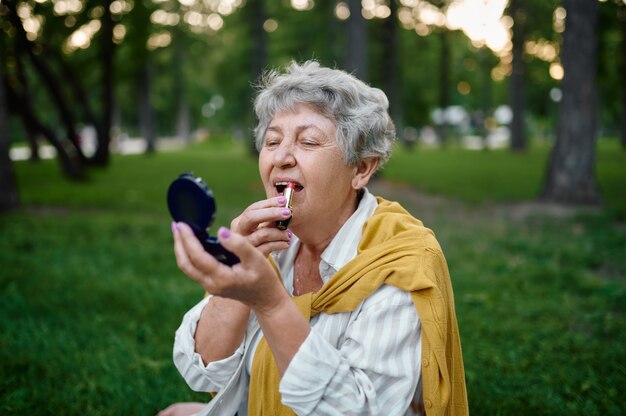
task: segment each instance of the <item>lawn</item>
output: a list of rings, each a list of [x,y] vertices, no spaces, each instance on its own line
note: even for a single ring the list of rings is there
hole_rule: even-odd
[[[437,149],[423,149],[412,151],[401,149],[395,153],[388,165],[384,169],[384,177],[411,184],[416,188],[428,192],[461,199],[471,203],[480,203],[488,201],[522,201],[535,199],[540,193],[544,177],[544,173],[550,149],[546,143],[534,142],[526,154],[515,154],[506,149],[486,151],[470,151],[459,148],[451,148],[444,151]],[[596,176],[605,206],[610,213],[626,219],[626,198],[624,185],[626,177],[626,152],[622,151],[617,140],[602,139],[597,146]]]
[[[0,217],[0,415],[44,414],[85,415],[150,415],[176,400],[208,400],[206,395],[190,392],[170,360],[173,334],[184,312],[202,296],[202,290],[178,271],[173,260],[165,193],[168,183],[181,172],[191,170],[211,184],[219,204],[216,225],[227,224],[242,208],[262,195],[254,159],[241,147],[199,145],[184,151],[149,156],[116,156],[107,170],[92,170],[87,183],[68,183],[60,178],[57,165],[50,161],[34,165],[24,162],[16,164],[24,210]],[[541,147],[521,156],[498,151],[484,152],[399,149],[381,175],[386,181],[409,183],[412,188],[449,197],[440,208],[428,211],[406,193],[396,196],[437,233],[449,261],[463,346],[471,414],[622,415],[626,410],[621,394],[626,388],[626,224],[626,196],[618,185],[626,183],[626,156],[610,145],[598,148],[598,179],[603,189],[607,208],[601,211],[553,216],[536,214],[518,218],[506,214],[511,201],[533,200],[539,186],[547,152]]]

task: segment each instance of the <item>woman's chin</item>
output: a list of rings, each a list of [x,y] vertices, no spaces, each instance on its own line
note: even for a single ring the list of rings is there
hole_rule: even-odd
[[[297,235],[308,231],[312,225],[310,221],[308,221],[304,220],[306,219],[293,217],[290,222],[288,229]]]

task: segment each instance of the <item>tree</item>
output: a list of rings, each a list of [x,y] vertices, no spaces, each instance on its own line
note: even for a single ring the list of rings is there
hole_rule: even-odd
[[[349,11],[350,13],[346,23],[347,37],[345,64],[346,69],[351,72],[360,79],[366,82],[368,81],[367,42],[367,29],[365,19],[363,18],[361,0],[348,0]]]
[[[176,136],[187,143],[191,138],[190,126],[191,124],[191,118],[187,91],[186,90],[186,73],[184,69],[184,65],[187,60],[187,47],[188,41],[181,30],[174,30],[173,42],[175,67],[174,82],[174,96],[176,97],[178,105],[177,111]]]
[[[253,7],[253,17],[251,23],[251,33],[254,39],[252,53],[252,72],[255,82],[265,69],[267,61],[267,36],[263,26],[266,19],[265,0],[253,0],[251,7]]]
[[[444,111],[450,106],[450,74],[450,32],[447,30],[439,30],[437,34],[440,42],[439,61],[439,73],[438,96],[438,107]],[[448,142],[448,124],[447,119],[445,116],[441,123],[437,125],[437,133],[442,147],[446,146]]]
[[[147,54],[141,65],[138,76],[138,112],[139,130],[146,143],[146,148],[145,152],[148,154],[154,153],[156,148],[156,136],[154,118],[154,113],[151,101],[152,67],[150,58]]]
[[[620,32],[621,59],[619,63],[620,71],[619,71],[622,75],[621,84],[622,82],[622,112],[620,130],[620,140],[622,144],[622,149],[626,151],[626,3],[622,2],[618,7],[618,16]]]
[[[36,44],[29,39],[21,19],[18,14],[19,2],[15,0],[6,0],[3,15],[13,30],[11,31],[14,42],[12,51],[15,62],[13,74],[6,75],[20,81],[12,84],[7,84],[7,96],[16,98],[9,100],[15,103],[29,134],[35,136],[39,133],[50,139],[64,161],[64,171],[71,179],[83,179],[83,165],[85,158],[80,147],[77,133],[75,129],[75,119],[71,108],[66,99],[61,83],[52,68],[49,62],[56,60],[49,57],[52,52],[47,50],[44,45]],[[65,133],[66,142],[69,146],[52,136],[48,133],[42,131],[37,127],[43,127],[43,123],[35,119],[31,97],[32,95],[25,69],[25,61],[27,57],[54,105]],[[47,59],[42,59],[42,50],[46,52]],[[59,145],[54,144],[58,141]]]
[[[509,101],[512,112],[511,131],[511,150],[518,152],[526,151],[526,136],[524,122],[526,111],[526,105],[525,64],[523,60],[526,26],[526,13],[522,5],[520,0],[511,0],[509,7],[509,12],[513,19],[514,23],[512,30],[512,63],[509,92]]]
[[[15,175],[13,169],[13,165],[9,155],[10,143],[7,112],[8,113],[3,72],[4,60],[2,54],[2,50],[0,50],[0,213],[19,207],[19,201]]]
[[[114,24],[111,9],[111,0],[102,0],[103,14],[101,19],[102,25],[100,37],[100,54],[102,73],[102,89],[101,114],[99,122],[96,127],[98,138],[98,145],[93,158],[94,165],[104,166],[108,165],[110,153],[111,128],[113,117],[114,95],[114,86],[113,69],[115,49],[113,38],[113,30]]]
[[[597,115],[596,57],[597,53],[597,21],[598,7],[596,1],[580,0],[564,0],[564,6],[567,14],[562,49],[562,60],[564,71],[562,86],[563,96],[559,110],[556,141],[551,153],[541,198],[541,200],[572,204],[599,204],[600,194],[596,183],[594,170]]]
[[[402,102],[400,92],[398,87],[400,83],[399,60],[399,44],[397,10],[397,5],[395,0],[391,0],[389,4],[390,6],[390,15],[382,21],[382,40],[386,46],[383,52],[383,59],[381,60],[383,77],[385,82],[384,89],[389,101],[390,113],[395,123],[398,134],[400,134],[403,126],[403,113]]]

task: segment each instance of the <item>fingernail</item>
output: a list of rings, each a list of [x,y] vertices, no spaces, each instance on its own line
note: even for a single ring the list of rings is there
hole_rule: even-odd
[[[282,215],[286,217],[290,217],[292,214],[290,209],[285,209],[281,211]]]
[[[288,238],[291,239],[293,235],[294,234],[290,231],[287,231]]]
[[[174,222],[172,222],[171,225],[171,229],[173,233],[177,233],[179,231],[176,223]]]
[[[229,238],[231,234],[229,229],[225,227],[220,227],[219,231],[218,229],[218,234],[220,237],[225,239]]]
[[[279,203],[281,204],[285,204],[286,202],[286,198],[284,196],[280,196],[278,200]]]

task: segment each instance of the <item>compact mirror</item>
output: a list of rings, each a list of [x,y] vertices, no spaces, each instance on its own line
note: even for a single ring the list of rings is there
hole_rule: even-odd
[[[170,184],[167,194],[167,200],[169,211],[175,222],[183,222],[189,225],[198,239],[202,244],[205,250],[212,255],[219,261],[230,266],[240,262],[239,258],[220,244],[217,238],[209,235],[208,230],[215,218],[216,210],[215,199],[211,190],[205,182],[191,173],[183,173]]]

